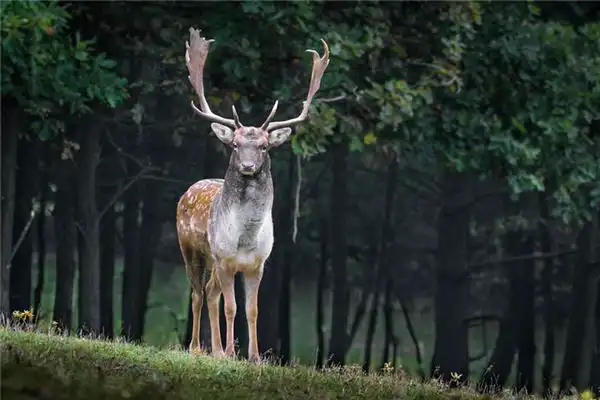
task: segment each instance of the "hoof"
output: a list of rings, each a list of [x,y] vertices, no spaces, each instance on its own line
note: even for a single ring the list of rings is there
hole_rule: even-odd
[[[192,349],[191,348],[190,353],[191,355],[196,356],[202,355],[204,353],[202,349],[200,347],[196,347]]]
[[[248,359],[249,363],[257,365],[259,365],[263,363],[263,361],[260,356],[256,356],[250,356]]]
[[[226,356],[225,352],[222,350],[212,351],[212,356],[216,358],[225,358]]]
[[[226,349],[224,354],[225,354],[226,357],[231,358],[235,358],[235,351],[232,349]]]

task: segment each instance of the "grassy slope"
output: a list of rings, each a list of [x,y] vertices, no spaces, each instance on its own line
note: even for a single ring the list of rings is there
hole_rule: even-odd
[[[156,261],[154,274],[149,297],[149,309],[146,315],[146,328],[144,334],[144,342],[160,347],[165,347],[176,344],[186,328],[189,285],[182,265]],[[293,285],[292,323],[292,356],[302,364],[312,364],[316,353],[317,343],[314,315],[316,304],[315,287]],[[434,317],[431,299],[417,299],[414,304],[411,315],[426,365],[425,370],[429,370],[429,361],[432,356],[434,337],[433,323]],[[414,374],[417,368],[414,346],[409,337],[403,315],[399,309],[394,309],[395,332],[400,339],[399,354],[399,362],[405,369]],[[53,254],[48,254],[45,276],[45,285],[42,298],[42,321],[50,324],[55,286],[55,259]],[[497,323],[489,323],[484,333],[479,329],[470,329],[470,355],[475,356],[484,352],[489,353],[497,334]],[[347,363],[362,363],[366,333],[366,321],[363,321],[348,353]],[[118,258],[114,282],[114,304],[115,330],[119,333],[120,323],[122,274],[122,259]],[[382,362],[384,328],[381,316],[377,324],[375,339],[373,346],[373,366],[379,366]],[[560,373],[564,340],[561,331],[558,331],[555,375]],[[482,357],[470,364],[472,378],[477,379],[487,362],[487,357]],[[329,292],[326,297],[325,314],[325,332],[329,331],[330,311]],[[537,330],[538,340],[543,340],[543,329],[540,325]],[[536,368],[536,383],[541,381],[541,368]],[[537,365],[542,365],[542,352],[537,352]],[[73,315],[77,316],[77,303],[74,295],[73,308]],[[33,273],[34,285],[37,274]],[[356,296],[351,300],[356,301]]]
[[[482,399],[491,397],[478,395],[470,390],[449,390],[437,383],[422,384],[393,375],[365,376],[355,371],[319,373],[304,367],[281,367],[270,365],[253,366],[243,361],[217,359],[207,356],[194,357],[178,350],[161,350],[153,347],[12,330],[0,327],[1,383],[2,399],[165,399],[279,399],[291,398],[314,399]]]

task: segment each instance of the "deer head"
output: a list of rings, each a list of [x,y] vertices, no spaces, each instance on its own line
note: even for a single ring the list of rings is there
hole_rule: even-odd
[[[303,121],[307,118],[310,105],[315,94],[319,89],[322,76],[329,63],[329,51],[327,43],[321,38],[325,51],[324,56],[320,57],[315,50],[305,50],[313,54],[313,68],[307,97],[299,117],[283,121],[271,122],[277,112],[278,100],[274,104],[270,113],[260,127],[245,126],[241,123],[235,107],[232,106],[233,120],[214,114],[211,110],[204,94],[203,77],[203,72],[210,44],[214,39],[207,40],[199,35],[201,31],[190,27],[190,41],[186,43],[186,65],[188,69],[190,81],[200,100],[200,109],[191,101],[192,109],[202,117],[213,122],[210,127],[219,140],[233,149],[232,160],[241,174],[248,175],[254,175],[262,166],[270,149],[279,146],[288,140],[292,131],[290,127]]]

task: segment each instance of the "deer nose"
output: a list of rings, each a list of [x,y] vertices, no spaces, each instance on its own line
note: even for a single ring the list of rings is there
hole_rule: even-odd
[[[241,169],[245,172],[253,172],[255,169],[255,164],[251,162],[242,162],[241,165]]]

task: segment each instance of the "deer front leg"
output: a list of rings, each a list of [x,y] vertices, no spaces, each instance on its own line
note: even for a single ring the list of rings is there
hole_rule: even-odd
[[[257,271],[247,272],[244,273],[244,277],[246,297],[246,314],[248,330],[248,336],[249,340],[248,347],[248,359],[250,362],[257,363],[260,361],[260,357],[258,345],[257,332],[258,304],[258,292],[263,273],[263,268],[262,265]]]
[[[221,291],[217,277],[213,275],[206,284],[207,305],[209,316],[211,335],[211,347],[213,356],[224,356],[222,345],[220,329],[219,312],[219,304]]]
[[[224,299],[224,309],[226,320],[226,342],[225,355],[231,357],[235,355],[234,338],[234,321],[237,309],[234,290],[234,284],[235,272],[234,274],[230,268],[218,268],[218,277]]]

